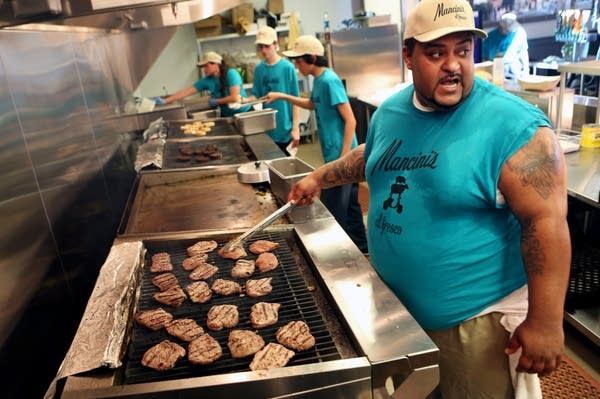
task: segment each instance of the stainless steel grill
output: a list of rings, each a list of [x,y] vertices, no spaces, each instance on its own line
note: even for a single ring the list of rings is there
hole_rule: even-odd
[[[273,252],[279,260],[279,266],[273,271],[261,273],[257,270],[251,278],[272,277],[273,293],[260,298],[252,298],[246,295],[224,296],[213,294],[213,298],[207,303],[199,304],[186,300],[181,306],[174,308],[156,302],[152,297],[158,290],[150,280],[157,274],[149,272],[152,255],[158,252],[168,252],[171,256],[174,272],[182,287],[192,282],[188,277],[189,273],[181,267],[182,260],[187,257],[186,248],[198,240],[159,241],[146,243],[147,250],[146,262],[138,310],[146,310],[161,307],[173,314],[175,318],[192,318],[220,343],[223,353],[222,357],[211,365],[199,366],[191,364],[185,359],[181,359],[174,368],[165,372],[158,372],[141,365],[141,358],[147,349],[165,339],[176,342],[186,348],[188,344],[168,334],[164,329],[153,331],[139,325],[134,326],[128,352],[124,380],[125,384],[202,376],[249,370],[248,366],[252,358],[236,359],[231,357],[227,344],[228,335],[231,330],[211,331],[206,326],[206,314],[213,305],[228,304],[237,305],[241,322],[234,328],[254,330],[248,318],[252,304],[262,301],[281,303],[277,324],[257,331],[266,342],[276,342],[275,333],[278,328],[293,320],[302,320],[307,323],[316,340],[315,347],[306,351],[297,353],[290,361],[289,366],[341,359],[341,355],[334,342],[333,337],[312,293],[315,289],[307,284],[299,266],[298,258],[294,256],[288,243],[281,233],[265,233],[251,240],[248,245],[257,239],[265,239],[277,242],[281,245]],[[209,254],[208,261],[219,267],[218,273],[207,281],[210,285],[217,277],[237,281],[243,286],[245,279],[233,279],[229,273],[235,262],[218,256],[215,250]],[[249,253],[248,259],[256,259],[256,255]],[[219,247],[223,245],[228,241],[221,241]]]
[[[163,162],[163,169],[178,169],[182,168],[216,166],[246,163],[256,159],[242,137],[240,136],[232,136],[228,137],[209,137],[166,140]],[[216,146],[217,150],[224,156],[220,159],[210,159],[200,162],[196,158],[197,154],[192,154],[189,161],[182,162],[177,159],[181,154],[180,148],[184,146],[190,146],[195,150],[201,150],[210,144]]]

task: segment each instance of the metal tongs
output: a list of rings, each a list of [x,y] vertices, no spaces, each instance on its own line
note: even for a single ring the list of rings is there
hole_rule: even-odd
[[[255,234],[263,230],[270,225],[276,220],[280,217],[284,215],[295,207],[296,203],[293,201],[289,201],[283,206],[264,219],[256,225],[241,235],[232,240],[225,244],[225,246],[221,249],[225,252],[229,252],[233,251],[236,247],[240,247],[244,242]]]

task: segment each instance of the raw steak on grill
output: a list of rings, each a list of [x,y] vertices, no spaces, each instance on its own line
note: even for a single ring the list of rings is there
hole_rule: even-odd
[[[204,303],[209,301],[212,296],[212,292],[208,284],[204,281],[196,281],[186,286],[185,289],[191,301],[195,303]]]
[[[256,260],[256,266],[261,272],[265,272],[270,271],[276,268],[279,263],[277,257],[273,254],[269,252],[261,253]]]
[[[201,254],[210,252],[215,249],[218,245],[216,241],[212,240],[208,240],[210,241],[200,241],[187,248],[187,252],[189,256],[193,256]]]
[[[253,327],[253,328],[257,329],[266,327],[275,324],[278,320],[278,311],[282,304],[277,303],[257,302],[251,308],[251,312],[249,318]]]
[[[223,305],[216,305],[210,308],[207,315],[207,327],[214,331],[219,331],[225,328],[230,328],[234,327],[238,324],[239,320],[238,310],[236,305],[225,304]]]
[[[184,341],[189,342],[203,334],[204,332],[203,328],[198,325],[196,321],[192,319],[187,318],[185,319],[177,319],[173,320],[165,326],[166,331],[170,334]]]
[[[251,279],[246,281],[245,286],[245,290],[247,295],[254,298],[264,296],[270,294],[272,291],[272,287],[271,282],[273,278],[269,277],[268,278],[264,278],[253,280]]]
[[[200,253],[202,254],[195,255],[191,257],[184,259],[182,263],[182,267],[186,270],[190,271],[194,269],[203,263],[205,263],[208,257],[208,254],[204,253]]]
[[[255,254],[260,254],[266,252],[270,252],[279,247],[279,243],[266,240],[258,240],[249,245],[249,251]]]
[[[222,257],[222,258],[236,260],[243,258],[247,256],[247,254],[242,246],[241,245],[235,247],[229,251],[225,251],[223,246],[218,252],[218,255]]]
[[[189,278],[193,280],[204,280],[209,278],[213,276],[219,270],[218,267],[213,265],[209,263],[203,263],[197,267],[189,274]]]
[[[172,271],[173,267],[171,263],[170,256],[167,252],[160,252],[162,253],[157,253],[152,256],[152,263],[150,269],[151,272],[165,272]]]
[[[164,273],[157,275],[152,279],[152,283],[157,287],[158,287],[160,291],[165,291],[171,288],[180,285],[176,277],[173,273],[167,272],[169,273]]]
[[[277,341],[286,347],[298,351],[303,351],[315,346],[315,338],[310,332],[309,326],[304,321],[291,321],[277,330],[276,335]]]
[[[188,359],[190,363],[200,365],[206,365],[212,363],[221,357],[222,353],[222,350],[217,340],[208,334],[206,333],[200,336],[189,343],[188,348]]]
[[[154,331],[159,330],[167,325],[173,319],[172,315],[161,308],[160,308],[150,310],[137,312],[134,317],[137,322],[142,325]]]
[[[264,348],[257,352],[249,366],[250,370],[267,370],[275,368],[284,367],[294,355],[294,352],[277,343],[269,342]]]
[[[211,290],[216,293],[225,296],[242,293],[242,289],[239,283],[231,280],[221,279],[216,279],[211,286]]]
[[[164,371],[173,368],[177,360],[185,356],[186,352],[184,348],[177,344],[168,340],[162,340],[159,344],[155,345],[146,351],[143,356],[141,361],[142,365],[159,371]]]
[[[229,333],[228,342],[228,346],[231,352],[231,356],[234,358],[243,358],[254,354],[265,346],[265,343],[262,337],[256,333],[248,330],[233,330]]]
[[[240,259],[236,261],[234,268],[232,268],[231,273],[232,277],[237,278],[245,278],[250,277],[254,273],[255,269],[255,261],[246,259]]]
[[[177,307],[181,305],[186,298],[185,292],[178,286],[169,289],[165,291],[159,292],[153,295],[154,299],[159,302],[173,307]]]

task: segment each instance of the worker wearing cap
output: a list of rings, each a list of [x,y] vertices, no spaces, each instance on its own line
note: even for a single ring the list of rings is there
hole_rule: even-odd
[[[247,101],[251,101],[262,97],[273,91],[282,92],[295,96],[299,96],[298,80],[295,68],[293,64],[278,54],[279,49],[276,30],[267,26],[258,30],[255,43],[263,59],[255,68],[252,91],[252,95]],[[266,107],[277,110],[276,117],[276,127],[267,133],[286,155],[291,155],[287,150],[291,143],[291,148],[297,148],[300,140],[299,125],[299,108],[283,100],[278,100],[271,103]]]
[[[305,35],[297,38],[293,45],[293,49],[282,53],[293,60],[298,70],[305,76],[311,75],[314,77],[313,88],[309,98],[298,97],[279,92],[270,92],[266,97],[269,103],[282,99],[306,109],[315,110],[322,154],[326,162],[335,160],[347,154],[358,145],[355,132],[356,122],[344,87],[340,79],[334,71],[327,67],[328,63],[324,53],[324,48],[320,41],[313,36]],[[361,251],[367,252],[368,248],[361,210],[358,200],[358,183],[323,190],[321,194],[321,200]]]
[[[369,251],[373,266],[439,348],[440,391],[444,399],[487,398],[541,399],[538,375],[549,375],[560,365],[564,346],[563,313],[570,266],[570,239],[567,221],[566,167],[564,157],[547,117],[536,107],[474,75],[474,38],[485,38],[486,32],[475,28],[473,12],[467,0],[422,0],[408,13],[403,40],[403,59],[413,78],[413,84],[386,99],[371,118],[366,142],[339,160],[323,165],[293,186],[288,198],[302,205],[311,202],[321,189],[366,179],[369,189],[368,227]],[[406,332],[398,330],[398,340]]]
[[[521,76],[529,74],[529,60],[528,51],[527,34],[523,27],[517,22],[517,18],[514,13],[510,12],[502,15],[497,27],[489,32],[488,38],[483,42],[482,53],[484,60],[492,60],[497,57],[501,57],[503,60],[505,78],[512,79],[516,79]]]
[[[246,97],[246,93],[241,76],[235,69],[228,66],[220,55],[215,52],[209,51],[204,56],[197,64],[202,67],[205,76],[201,79],[195,82],[193,86],[181,90],[161,100],[155,99],[159,104],[166,104],[181,100],[200,92],[209,90],[211,97],[208,105],[212,108],[220,107],[221,116],[230,116],[236,113],[248,111],[250,106],[240,106],[242,99]]]

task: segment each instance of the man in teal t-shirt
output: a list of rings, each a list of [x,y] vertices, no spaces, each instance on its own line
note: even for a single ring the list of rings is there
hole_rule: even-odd
[[[278,49],[277,32],[272,28],[267,26],[258,30],[255,43],[264,60],[256,66],[253,79],[252,96],[247,100],[251,101],[262,97],[273,91],[286,93],[292,96],[299,96],[297,73],[293,64],[277,54]],[[286,148],[291,144],[291,148],[297,148],[300,140],[299,127],[299,108],[283,100],[279,100],[264,106],[277,110],[276,117],[276,127],[267,133],[286,155],[290,155]]]
[[[538,376],[550,375],[560,364],[564,348],[563,313],[570,266],[570,239],[567,221],[566,165],[563,154],[548,120],[538,108],[474,76],[474,36],[484,38],[487,33],[475,27],[472,9],[467,0],[422,0],[408,13],[402,57],[412,74],[413,84],[383,102],[371,119],[366,142],[342,158],[323,165],[292,187],[289,198],[301,205],[310,203],[321,189],[366,180],[369,187],[368,237],[371,261],[377,272],[439,348],[440,391],[444,399],[484,398],[542,398]]]

